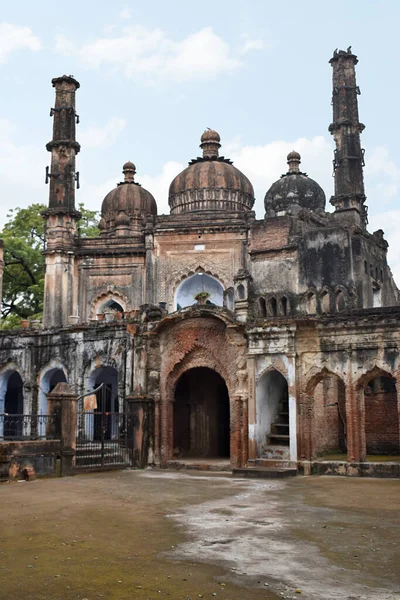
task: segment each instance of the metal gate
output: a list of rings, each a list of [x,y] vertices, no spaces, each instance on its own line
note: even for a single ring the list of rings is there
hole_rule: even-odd
[[[132,466],[133,456],[133,436],[128,435],[128,418],[126,412],[119,412],[118,408],[124,408],[124,403],[117,398],[112,399],[110,387],[103,383],[93,392],[83,397],[85,410],[78,412],[77,417],[76,460],[76,469],[93,469],[124,468]]]

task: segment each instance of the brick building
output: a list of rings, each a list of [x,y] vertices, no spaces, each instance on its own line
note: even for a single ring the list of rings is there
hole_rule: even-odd
[[[387,245],[382,231],[368,232],[360,135],[364,127],[359,121],[355,69],[357,57],[350,51],[336,51],[330,61],[333,71],[333,121],[329,129],[335,140],[333,212],[327,212],[324,190],[300,168],[300,155],[294,151],[288,155],[288,170],[265,194],[265,218],[257,220],[253,211],[254,193],[251,181],[220,153],[221,141],[217,132],[207,129],[201,137],[202,155],[190,161],[188,167],[171,182],[169,193],[170,215],[158,215],[156,199],[136,181],[136,166],[128,161],[123,167],[124,180],[103,199],[98,238],[82,238],[79,233],[79,213],[75,208],[76,155],[81,148],[75,138],[75,95],[80,83],[67,75],[52,80],[55,92],[53,139],[46,145],[51,155],[49,206],[44,215],[47,234],[44,320],[42,328],[0,333],[0,413],[47,414],[47,395],[59,382],[68,382],[71,393],[78,396],[78,413],[84,413],[84,395],[100,387],[107,392],[95,412],[135,414],[135,465],[162,465],[191,458],[229,458],[232,467],[243,468],[256,465],[291,466],[303,471],[360,474],[386,473],[400,475],[398,463],[379,463],[378,455],[399,455],[399,409],[400,361],[399,294],[386,261]],[[120,436],[111,425],[105,435],[110,441]],[[80,434],[94,437],[85,426]]]

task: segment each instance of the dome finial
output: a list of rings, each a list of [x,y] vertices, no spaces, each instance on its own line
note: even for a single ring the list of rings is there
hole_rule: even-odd
[[[124,178],[125,182],[132,183],[134,182],[134,177],[136,172],[136,168],[134,164],[132,162],[128,161],[123,166],[123,170]]]
[[[207,128],[204,132],[201,137],[201,142],[200,147],[203,151],[203,157],[211,158],[219,156],[220,141],[220,137],[218,133],[214,130]]]
[[[289,166],[289,173],[299,173],[300,171],[299,166],[301,161],[301,157],[299,153],[293,150],[293,151],[288,154],[287,157],[287,162]]]

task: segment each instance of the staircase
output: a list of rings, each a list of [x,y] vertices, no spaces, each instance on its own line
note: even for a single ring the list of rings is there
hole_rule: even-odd
[[[271,426],[270,434],[267,435],[267,442],[263,449],[261,457],[254,460],[249,460],[247,468],[233,469],[233,476],[251,478],[271,478],[278,479],[285,478],[297,475],[297,463],[294,461],[290,461],[290,454],[289,417],[288,400],[285,400],[280,403],[279,408],[275,422]]]

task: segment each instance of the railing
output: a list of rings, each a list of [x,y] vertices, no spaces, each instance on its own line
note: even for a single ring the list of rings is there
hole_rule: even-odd
[[[53,425],[55,421],[55,415],[38,415],[34,414],[22,415],[12,415],[4,413],[0,415],[0,441],[31,441],[49,439],[54,439],[54,436],[49,435],[49,425]]]

